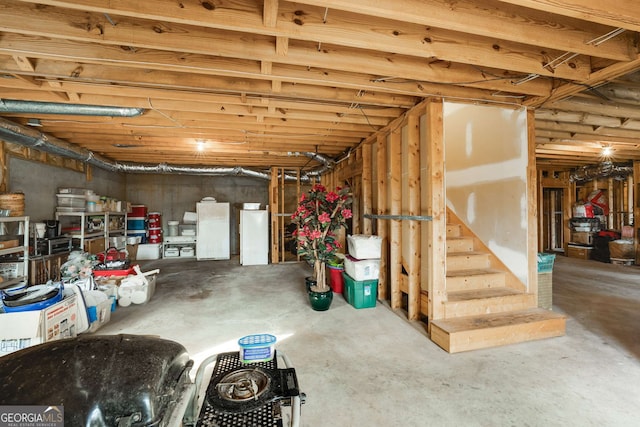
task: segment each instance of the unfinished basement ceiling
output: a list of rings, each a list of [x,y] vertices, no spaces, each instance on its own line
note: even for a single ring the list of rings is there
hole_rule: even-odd
[[[599,0],[490,0],[486,1],[404,0],[306,0],[295,2],[272,0],[109,0],[46,0],[34,1],[0,0],[0,99],[70,103],[145,109],[136,117],[117,117],[7,112],[0,107],[0,116],[23,125],[38,124],[37,130],[117,162],[165,163],[188,166],[316,169],[323,164],[303,153],[315,153],[334,159],[352,149],[426,97],[441,96],[456,100],[528,106],[535,109],[538,164],[566,167],[599,163],[603,146],[613,148],[612,161],[640,160],[640,83],[638,49],[640,3],[633,0],[615,1],[615,7]]]

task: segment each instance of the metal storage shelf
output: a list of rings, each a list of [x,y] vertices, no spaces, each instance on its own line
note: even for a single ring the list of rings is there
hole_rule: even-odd
[[[104,238],[105,249],[109,247],[109,238],[113,235],[122,235],[126,236],[127,228],[127,212],[56,212],[56,220],[59,220],[64,217],[73,217],[80,218],[80,231],[75,233],[69,233],[68,235],[75,239],[80,239],[80,248],[85,248],[85,244],[87,240],[98,238]],[[103,230],[88,232],[88,218],[103,218]],[[110,218],[115,216],[119,216],[123,217],[123,228],[114,229],[110,229]]]
[[[29,253],[29,249],[27,244],[29,233],[29,216],[21,216],[17,217],[0,217],[0,223],[3,227],[7,223],[23,223],[23,245],[4,249],[0,249],[0,256],[3,256],[22,253],[23,259],[22,261],[23,265],[23,269],[22,274],[14,278],[2,281],[0,284],[0,288],[6,288],[22,282],[27,283],[28,281]]]
[[[193,255],[186,256],[182,255],[167,257],[173,259],[193,259],[197,256],[196,252],[197,238],[196,236],[165,236],[163,243],[163,257],[167,248],[178,248],[178,251],[184,247],[191,247],[193,250]]]

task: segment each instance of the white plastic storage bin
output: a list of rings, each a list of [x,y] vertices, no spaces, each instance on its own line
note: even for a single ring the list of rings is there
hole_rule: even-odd
[[[347,235],[348,250],[349,254],[354,258],[361,260],[364,259],[377,259],[381,258],[381,248],[382,238],[374,235]]]
[[[346,274],[347,274],[356,281],[372,280],[376,280],[379,278],[380,266],[380,259],[367,259],[359,260],[347,255],[344,260],[344,267]]]
[[[165,248],[164,255],[164,257],[178,257],[180,254],[180,249],[177,247],[167,247],[169,248]]]
[[[136,256],[136,260],[151,260],[160,259],[161,257],[162,243],[157,243],[155,244],[138,244],[138,250]]]
[[[186,246],[180,248],[180,256],[183,257],[191,257],[195,256],[195,251],[193,247]]]
[[[64,194],[57,194],[57,205],[61,207],[81,208],[85,208],[86,200],[84,195]]]

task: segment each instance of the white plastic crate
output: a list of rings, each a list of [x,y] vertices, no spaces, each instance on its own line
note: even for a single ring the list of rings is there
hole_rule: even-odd
[[[381,250],[382,238],[374,235],[363,235],[348,235],[347,239],[349,255],[357,259],[377,259],[381,258]]]
[[[86,199],[84,195],[64,194],[57,194],[57,206],[62,207],[80,208],[84,208],[86,203]]]
[[[379,278],[380,264],[380,259],[368,259],[358,260],[349,256],[344,258],[344,268],[346,273],[356,281],[372,280],[376,280]]]
[[[155,244],[139,244],[136,256],[136,260],[151,260],[160,259],[162,250],[162,243],[157,243]]]

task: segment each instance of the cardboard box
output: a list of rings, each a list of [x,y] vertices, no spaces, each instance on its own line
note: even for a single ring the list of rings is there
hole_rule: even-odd
[[[129,255],[130,262],[131,261],[135,261],[137,258],[138,243],[134,244],[127,244],[126,248]]]
[[[580,244],[589,245],[589,246],[593,245],[594,233],[588,232],[580,232],[572,231],[571,234],[571,242]]]
[[[101,252],[105,252],[106,249],[105,244],[105,240],[102,236],[98,238],[85,240],[84,245],[84,250],[91,254],[97,254]]]
[[[594,247],[580,246],[572,245],[568,245],[567,252],[567,257],[577,258],[586,260],[591,259],[591,253]]]
[[[76,321],[78,308],[76,295],[72,295],[53,305],[42,310],[8,313],[0,313],[0,356],[38,344],[59,339],[73,337],[77,335]]]
[[[8,240],[0,240],[0,249],[6,249],[15,247],[19,246],[20,243],[18,239],[12,239]]]
[[[0,288],[2,287],[1,283],[4,281],[13,279],[24,276],[24,261],[17,261],[15,262],[6,262],[0,263],[0,276],[3,280],[0,280]]]

